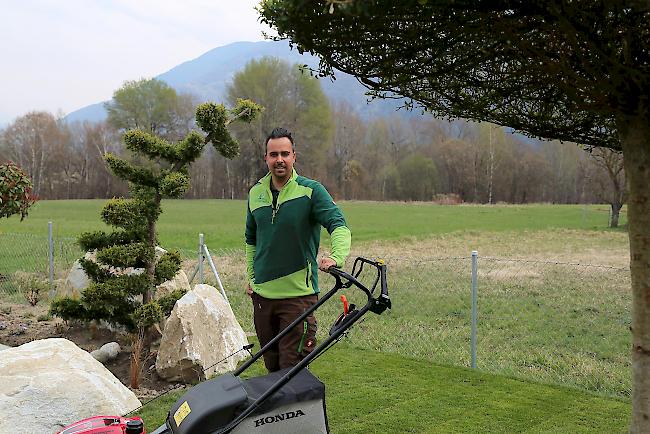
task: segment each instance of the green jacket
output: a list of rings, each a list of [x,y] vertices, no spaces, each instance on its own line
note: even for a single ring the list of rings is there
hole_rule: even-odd
[[[272,195],[270,187],[271,177],[270,172],[249,190],[245,236],[246,242],[247,272],[252,289],[263,297],[273,299],[289,298],[319,293],[317,256],[320,240],[321,226],[327,230],[331,238],[331,258],[336,261],[338,267],[342,266],[350,250],[351,235],[341,212],[325,188],[318,182],[298,175],[294,170],[290,179],[279,193],[275,211],[272,206]]]

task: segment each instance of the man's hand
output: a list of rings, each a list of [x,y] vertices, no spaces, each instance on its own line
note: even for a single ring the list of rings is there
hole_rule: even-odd
[[[336,261],[329,257],[324,257],[320,259],[319,264],[318,266],[321,271],[328,271],[330,267],[336,266]]]
[[[246,286],[246,294],[250,297],[252,297],[253,291],[250,285],[250,283],[247,283]]]

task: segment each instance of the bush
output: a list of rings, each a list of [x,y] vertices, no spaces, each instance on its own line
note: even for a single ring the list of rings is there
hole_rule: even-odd
[[[154,301],[149,303],[142,305],[135,309],[133,316],[134,316],[136,325],[140,328],[144,328],[145,329],[161,321],[163,317],[163,313],[160,306],[157,302]]]
[[[49,313],[47,314],[42,314],[37,317],[37,320],[38,322],[49,321],[53,318],[52,317]]]
[[[32,182],[22,169],[12,162],[0,164],[0,218],[5,217],[9,217],[15,214],[20,214],[22,220],[27,216],[29,208],[35,203],[37,199],[32,193]]]
[[[40,299],[42,293],[45,293],[49,288],[49,284],[47,280],[43,279],[32,273],[26,273],[18,271],[13,275],[19,291],[31,306],[35,306]]]
[[[454,193],[448,194],[435,194],[433,197],[433,202],[439,205],[457,205],[463,203],[462,199],[459,195]]]
[[[62,298],[53,301],[50,306],[49,313],[50,315],[59,317],[65,321],[76,320],[76,319],[83,320],[90,320],[86,316],[86,311],[80,301],[72,298]]]
[[[162,311],[164,317],[169,316],[177,300],[181,298],[188,291],[181,289],[177,289],[164,296],[160,297],[157,301]]]

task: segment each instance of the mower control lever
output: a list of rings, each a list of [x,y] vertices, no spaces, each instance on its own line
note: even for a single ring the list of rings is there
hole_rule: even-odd
[[[347,315],[349,310],[349,304],[347,299],[345,295],[341,295],[341,300],[343,304],[343,311],[344,315]]]

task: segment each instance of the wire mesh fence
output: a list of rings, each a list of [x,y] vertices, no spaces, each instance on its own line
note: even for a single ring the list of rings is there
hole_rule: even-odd
[[[483,371],[541,382],[570,386],[610,396],[628,398],[631,393],[630,360],[631,337],[629,331],[631,319],[630,269],[605,266],[479,257],[477,273],[477,368]],[[370,314],[346,338],[352,345],[429,361],[438,364],[471,367],[471,325],[472,321],[471,256],[459,257],[413,259],[396,257],[384,257],[388,265],[389,285],[393,308],[376,318]],[[250,331],[250,303],[243,295],[244,278],[243,253],[233,252],[234,256],[218,256],[215,260],[237,317]],[[318,312],[319,337],[324,337],[342,309],[337,303],[327,303]],[[343,292],[351,302],[361,305],[365,302],[359,291],[350,290]],[[320,286],[322,292],[332,287],[335,281],[327,275],[321,275]],[[373,276],[366,276],[365,283],[372,284]],[[207,283],[212,283],[213,277],[207,276]]]
[[[21,294],[27,288],[23,286],[38,282],[50,287],[57,284],[64,279],[71,266],[82,254],[81,250],[77,244],[75,238],[63,237],[52,237],[51,244],[48,236],[25,234],[3,233],[0,236],[0,294],[12,298],[20,298]],[[50,255],[52,259],[52,279],[50,279]]]
[[[629,269],[579,264],[482,258],[479,262],[479,360],[478,365],[481,370],[524,377],[546,382],[560,383],[610,395],[629,397],[631,388],[630,365],[631,286]]]
[[[477,368],[483,371],[550,383],[566,385],[612,396],[629,397],[631,392],[630,355],[631,294],[629,269],[592,265],[479,257],[477,273]],[[351,345],[428,361],[438,364],[471,367],[470,349],[472,316],[471,257],[419,258],[392,257],[388,255],[383,258],[388,264],[389,286],[393,307],[379,318],[369,315],[347,337]],[[19,297],[20,273],[32,273],[42,279],[48,279],[48,238],[23,234],[0,234],[0,296]],[[245,278],[245,261],[243,249],[210,249],[210,253],[233,309],[244,330],[253,331],[250,301],[244,292]],[[83,255],[73,238],[54,238],[54,279],[62,283],[75,260]],[[201,277],[196,273],[198,262],[198,241],[196,249],[177,249],[184,259],[183,268],[188,277],[195,273],[194,284],[202,281],[218,288],[215,275],[205,263]],[[319,336],[324,337],[340,312],[341,306],[337,302],[325,304],[318,312]],[[365,301],[361,292],[348,289],[343,292],[351,303],[362,305]],[[321,291],[330,289],[335,281],[326,274],[320,274]],[[372,284],[374,276],[362,276],[365,284]]]
[[[364,326],[368,328],[367,332],[350,334],[350,340],[360,345],[378,350],[398,353],[409,357],[431,360],[441,364],[469,366],[471,311],[470,284],[470,258],[459,257],[453,258],[435,258],[418,260],[394,258],[384,258],[388,265],[389,287],[393,308],[378,320],[368,320]]]

